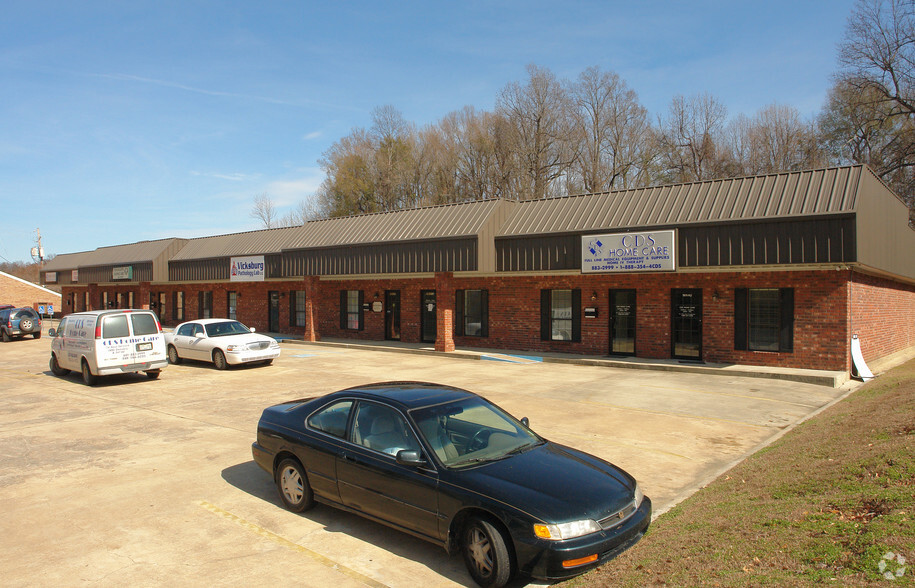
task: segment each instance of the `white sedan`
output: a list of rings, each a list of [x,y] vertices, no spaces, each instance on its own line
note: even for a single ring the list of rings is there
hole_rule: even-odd
[[[201,319],[182,323],[171,333],[165,333],[165,338],[169,363],[178,364],[184,359],[212,362],[217,369],[223,370],[229,365],[257,362],[263,362],[268,365],[280,354],[280,347],[277,341],[269,336],[258,334],[238,321],[229,319]]]

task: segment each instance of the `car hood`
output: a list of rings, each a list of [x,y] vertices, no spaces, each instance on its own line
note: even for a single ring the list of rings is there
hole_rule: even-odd
[[[515,507],[542,521],[556,523],[589,518],[599,520],[622,509],[632,501],[635,481],[629,474],[605,461],[574,449],[549,442],[527,451],[501,460],[466,469],[452,470],[455,480],[466,489]]]
[[[214,341],[223,341],[227,343],[238,344],[245,344],[262,341],[271,343],[275,341],[274,339],[268,336],[255,333],[240,333],[242,334],[212,337],[210,339]]]

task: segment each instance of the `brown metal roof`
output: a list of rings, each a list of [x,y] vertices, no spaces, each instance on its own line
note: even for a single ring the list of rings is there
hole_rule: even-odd
[[[679,184],[521,202],[498,233],[500,237],[643,227],[682,225],[700,223],[787,217],[802,217],[855,212],[862,173],[870,173],[865,166],[853,166]]]
[[[487,200],[354,216],[309,222],[299,228],[283,248],[288,250],[347,245],[464,237],[477,235],[491,215],[503,201],[497,200]]]
[[[78,253],[58,255],[44,266],[43,271],[58,271],[83,267],[152,262],[174,243],[176,239],[171,238],[162,240],[146,241],[130,244],[103,247],[90,251]]]
[[[293,233],[302,227],[271,229],[190,239],[181,250],[170,259],[177,261],[220,258],[235,256],[260,255],[280,252]]]
[[[312,221],[296,227],[264,230],[192,239],[173,257],[173,261],[221,258],[233,256],[270,254],[286,250],[307,249],[349,245],[475,236],[501,201],[491,200],[369,214]]]

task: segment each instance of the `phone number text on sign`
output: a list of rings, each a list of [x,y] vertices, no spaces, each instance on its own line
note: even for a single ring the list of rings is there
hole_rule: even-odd
[[[633,271],[675,271],[675,230],[633,233],[582,236],[582,273]]]

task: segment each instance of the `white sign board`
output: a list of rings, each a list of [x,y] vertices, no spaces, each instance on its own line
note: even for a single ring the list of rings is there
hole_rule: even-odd
[[[72,270],[71,273],[71,282],[74,283],[78,283],[79,279],[78,277],[79,271],[77,270]]]
[[[56,283],[57,281],[57,272],[46,272],[45,277],[45,282],[48,283]]]
[[[249,256],[245,257],[231,257],[230,281],[235,282],[243,282],[264,281],[266,272],[265,267],[264,256]]]
[[[663,230],[632,233],[597,235],[586,235],[582,237],[582,273],[588,273],[663,271],[675,271],[675,250],[676,236],[674,230]]]

